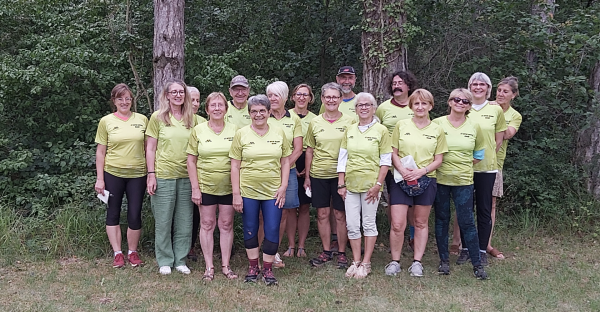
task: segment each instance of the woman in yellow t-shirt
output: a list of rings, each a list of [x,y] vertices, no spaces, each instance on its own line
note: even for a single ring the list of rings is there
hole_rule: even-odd
[[[146,161],[148,170],[147,190],[151,197],[151,205],[155,220],[155,252],[160,274],[170,274],[172,266],[182,274],[190,274],[190,270],[186,265],[186,258],[191,245],[193,205],[191,198],[191,186],[186,166],[187,158],[186,150],[191,132],[196,123],[191,102],[191,97],[184,82],[180,80],[170,80],[161,91],[159,99],[160,109],[152,114],[146,133],[147,139]]]
[[[394,167],[403,177],[402,185],[420,185],[429,179],[429,184],[420,195],[409,194],[397,183],[392,183],[390,188],[391,222],[390,240],[392,260],[385,268],[386,275],[396,275],[400,270],[399,263],[407,219],[408,208],[413,210],[415,232],[414,243],[414,259],[409,271],[411,276],[423,276],[423,269],[421,261],[426,246],[428,234],[428,219],[437,188],[436,181],[436,169],[441,165],[444,155],[448,150],[444,132],[440,126],[432,122],[429,117],[429,111],[434,107],[434,99],[431,93],[424,89],[416,89],[409,98],[409,106],[414,112],[414,118],[399,121],[395,126],[392,136],[392,159]],[[411,155],[418,169],[404,168],[400,159]]]
[[[231,159],[231,181],[233,196],[233,208],[242,214],[244,243],[249,261],[249,269],[245,278],[245,282],[256,282],[260,273],[259,264],[259,242],[257,234],[259,226],[259,212],[262,212],[264,223],[264,239],[262,243],[263,257],[263,281],[268,285],[274,285],[278,283],[273,273],[273,264],[279,245],[279,230],[282,213],[281,209],[286,201],[286,193],[289,176],[290,166],[288,159],[291,153],[290,144],[283,129],[279,127],[269,125],[268,121],[271,104],[265,95],[252,96],[248,101],[248,109],[252,120],[251,124],[240,129],[235,133],[229,155]]]
[[[125,257],[121,250],[122,237],[119,222],[123,195],[126,194],[128,203],[127,219],[128,223],[127,235],[128,251],[127,259],[131,265],[135,267],[143,264],[138,255],[137,250],[142,224],[141,215],[143,198],[146,185],[146,168],[144,150],[144,136],[148,120],[145,116],[132,111],[133,99],[132,92],[126,84],[120,83],[111,90],[111,106],[115,112],[102,118],[99,123],[95,140],[97,144],[96,159],[97,179],[95,185],[95,189],[98,194],[103,194],[105,190],[109,191],[108,203],[106,217],[106,232],[114,252],[113,267],[120,268],[125,265]]]
[[[503,167],[506,156],[508,142],[517,132],[522,121],[522,115],[512,107],[512,100],[519,95],[518,84],[518,78],[511,76],[501,80],[497,86],[496,99],[496,104],[500,105],[503,111],[507,128],[504,132],[502,144],[497,153],[498,172],[496,176],[492,193],[492,208],[491,212],[492,226],[489,243],[486,250],[493,257],[500,259],[504,259],[503,253],[491,245],[492,236],[496,218],[496,203],[498,198],[503,196]]]
[[[234,210],[232,205],[231,168],[229,153],[233,137],[237,129],[235,125],[224,120],[228,107],[225,95],[220,92],[212,92],[206,99],[205,109],[209,117],[209,121],[198,125],[194,128],[190,137],[187,149],[187,167],[192,189],[192,200],[199,208],[199,214],[202,221],[199,237],[206,268],[202,279],[210,281],[214,279],[213,251],[214,243],[213,233],[216,225],[216,210],[219,210],[218,222],[221,252],[222,272],[228,279],[234,279],[238,276],[232,271],[229,264],[234,236],[233,230]]]
[[[293,253],[296,248],[295,241],[296,228],[298,233],[298,238],[297,257],[306,257],[305,246],[305,242],[308,234],[310,223],[309,209],[311,202],[311,198],[306,195],[306,190],[302,187],[298,187],[299,207],[297,209],[297,218],[295,211],[287,220],[286,230],[289,244],[288,251],[288,255],[284,254],[284,256],[293,256]],[[309,106],[314,103],[314,95],[311,87],[307,84],[299,84],[292,91],[291,99],[294,103],[294,108],[288,112],[293,115],[297,115],[301,120],[303,138],[305,138],[310,122],[317,116],[309,110]],[[305,167],[305,158],[306,142],[303,140],[303,151],[296,161],[298,186],[302,186],[304,182],[306,172]]]
[[[356,97],[355,110],[359,119],[357,124],[350,126],[343,139],[338,158],[337,168],[339,183],[338,192],[345,202],[345,208],[347,229],[353,256],[353,262],[346,272],[346,277],[365,278],[371,271],[371,259],[378,234],[376,223],[376,214],[382,187],[391,164],[391,140],[387,128],[379,123],[378,119],[374,115],[377,108],[377,103],[374,97],[369,93],[361,92]],[[361,217],[365,241],[364,256],[361,262]]]
[[[304,183],[304,188],[312,193],[312,204],[317,210],[317,224],[323,247],[323,252],[317,257],[310,260],[311,266],[321,266],[332,260],[330,214],[333,207],[337,228],[337,236],[339,243],[339,250],[337,258],[337,264],[339,268],[346,268],[348,263],[345,251],[347,240],[347,233],[345,217],[345,209],[343,200],[337,191],[339,186],[338,182],[337,165],[340,146],[343,138],[348,127],[354,122],[354,118],[343,114],[338,110],[343,95],[341,86],[336,83],[327,83],[322,88],[321,97],[325,111],[311,121],[305,138],[307,147],[305,159],[307,174]]]
[[[441,126],[445,133],[448,146],[448,151],[444,156],[442,164],[437,170],[437,191],[435,199],[435,233],[440,263],[437,273],[445,275],[450,274],[448,239],[448,232],[450,217],[450,200],[453,199],[460,231],[464,239],[465,245],[468,249],[475,276],[479,279],[487,279],[487,275],[480,261],[479,244],[473,213],[473,164],[483,159],[485,143],[479,126],[467,118],[473,98],[471,93],[466,89],[460,89],[452,90],[447,103],[449,114],[436,119],[433,122]]]

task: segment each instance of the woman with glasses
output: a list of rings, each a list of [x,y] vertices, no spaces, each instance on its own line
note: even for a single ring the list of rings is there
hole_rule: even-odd
[[[487,275],[480,261],[478,238],[473,216],[473,164],[477,163],[483,158],[484,150],[484,140],[479,126],[467,118],[473,98],[470,92],[466,88],[452,90],[448,100],[448,115],[435,119],[433,122],[441,126],[446,134],[446,139],[448,146],[448,151],[444,156],[442,164],[437,170],[437,190],[435,200],[435,232],[440,264],[438,268],[438,273],[444,275],[450,274],[448,241],[448,233],[450,217],[450,199],[454,201],[457,219],[465,245],[468,249],[475,276],[479,279],[486,279]]]
[[[407,219],[407,209],[413,209],[415,233],[414,242],[414,253],[412,265],[408,269],[411,276],[423,277],[423,268],[421,260],[426,248],[428,236],[428,221],[431,208],[435,198],[436,188],[436,169],[441,165],[444,155],[448,150],[444,132],[440,126],[430,121],[429,114],[434,105],[434,99],[431,93],[424,89],[416,89],[409,98],[409,106],[414,113],[414,117],[400,121],[396,124],[392,137],[392,159],[395,169],[402,175],[403,181],[396,183],[392,183],[390,188],[391,222],[390,240],[392,260],[385,268],[386,275],[396,275],[401,269],[399,264]],[[402,165],[401,159],[409,155],[413,157],[416,168]],[[419,194],[410,192],[411,185],[416,185],[423,191]]]
[[[391,152],[390,137],[385,126],[381,125],[374,116],[377,106],[375,98],[369,93],[361,92],[356,97],[355,110],[359,119],[357,124],[351,125],[344,136],[339,153],[337,166],[338,176],[338,193],[345,202],[345,208],[347,229],[353,256],[353,262],[346,272],[346,277],[365,278],[371,271],[371,259],[378,234],[376,223],[376,214],[383,184],[391,163]],[[365,241],[364,256],[361,261],[361,217]]]
[[[298,187],[298,194],[300,206],[293,212],[291,216],[288,216],[286,230],[289,244],[288,251],[282,255],[290,257],[294,255],[295,248],[295,234],[297,228],[298,234],[298,245],[296,257],[306,257],[305,246],[305,242],[308,234],[310,223],[309,209],[311,202],[311,198],[306,195],[306,190],[302,187]],[[309,106],[314,103],[314,95],[311,87],[306,84],[300,84],[293,89],[291,99],[294,103],[294,108],[289,110],[290,114],[298,116],[301,120],[302,132],[303,139],[306,136],[310,122],[317,116],[309,110]],[[298,185],[303,185],[306,173],[305,166],[305,161],[306,141],[303,140],[303,151],[298,158],[296,162]]]
[[[229,264],[234,236],[233,230],[234,210],[232,204],[231,167],[229,152],[237,127],[233,124],[224,121],[228,107],[225,95],[220,92],[212,92],[206,99],[205,109],[209,117],[209,121],[198,125],[194,128],[189,139],[187,150],[187,167],[192,190],[192,200],[199,208],[199,213],[201,222],[199,236],[206,267],[203,279],[209,281],[214,279],[213,251],[214,247],[213,233],[216,225],[216,211],[219,210],[218,221],[221,255],[221,270],[224,276],[229,279],[234,279],[238,277],[232,270]]]
[[[114,112],[102,118],[99,122],[95,140],[97,144],[96,159],[97,179],[95,185],[95,191],[99,194],[104,194],[105,190],[109,191],[108,203],[106,215],[106,232],[114,254],[113,267],[122,268],[125,264],[125,257],[122,252],[121,247],[122,237],[120,225],[120,215],[123,196],[126,193],[128,205],[127,216],[128,225],[127,234],[128,252],[127,259],[133,268],[143,264],[138,255],[137,249],[141,233],[141,215],[143,198],[146,187],[146,169],[144,144],[145,140],[144,135],[148,121],[145,116],[132,111],[133,100],[131,91],[127,85],[122,83],[115,86],[111,92],[111,106]]]
[[[484,158],[479,162],[473,166],[474,174],[475,206],[477,217],[477,229],[479,241],[479,248],[481,263],[484,267],[488,265],[486,250],[491,235],[492,227],[491,211],[492,209],[492,192],[498,168],[496,155],[502,143],[506,126],[504,115],[501,107],[497,105],[489,105],[488,99],[490,96],[492,87],[490,78],[485,73],[477,72],[471,76],[468,83],[468,87],[473,96],[472,106],[469,115],[469,119],[480,126],[484,141]],[[463,246],[456,264],[464,264],[469,258],[469,252],[463,241]]]
[[[354,121],[353,117],[344,115],[338,109],[342,99],[342,87],[336,83],[327,83],[322,87],[321,100],[324,104],[325,111],[311,121],[306,136],[306,143],[307,147],[305,158],[307,174],[304,183],[304,188],[312,193],[312,204],[317,210],[317,221],[319,233],[322,241],[323,251],[319,256],[310,260],[312,266],[321,266],[332,260],[331,241],[331,229],[329,221],[331,211],[333,207],[337,228],[337,236],[339,243],[339,249],[337,259],[337,267],[346,269],[348,263],[345,251],[347,240],[347,234],[344,202],[337,190],[343,186],[338,184],[337,163],[341,142],[347,129]]]
[[[260,273],[259,264],[259,241],[257,233],[259,228],[259,212],[262,212],[264,224],[264,239],[262,243],[263,257],[263,281],[268,285],[276,285],[278,282],[273,273],[273,264],[279,245],[279,231],[282,212],[281,209],[286,201],[286,193],[290,169],[288,157],[291,153],[290,144],[283,129],[279,127],[269,125],[268,121],[271,104],[268,98],[262,94],[251,97],[248,101],[248,109],[253,123],[238,130],[234,136],[229,155],[231,159],[231,180],[233,196],[233,208],[242,214],[244,239],[244,243],[249,261],[249,269],[245,278],[245,282],[256,282]]]
[[[147,137],[146,163],[148,169],[147,190],[151,197],[151,205],[155,220],[155,252],[159,269],[159,273],[165,275],[170,274],[172,266],[182,274],[190,274],[190,270],[186,265],[186,259],[191,245],[193,204],[191,200],[191,185],[187,170],[187,158],[186,149],[195,121],[190,94],[182,80],[170,80],[164,87],[159,98],[160,109],[152,114],[146,133]]]

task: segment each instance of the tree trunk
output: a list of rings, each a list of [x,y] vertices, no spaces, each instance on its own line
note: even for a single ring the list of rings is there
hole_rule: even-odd
[[[154,70],[153,74],[154,88],[154,105],[156,111],[159,107],[158,97],[163,87],[168,80],[173,78],[183,80],[184,76],[184,0],[154,0],[154,30],[153,53],[153,66]]]
[[[595,92],[595,98],[592,102],[591,109],[593,113],[592,121],[591,125],[580,133],[577,144],[577,158],[586,168],[588,176],[587,185],[588,191],[598,199],[600,199],[600,115],[597,106],[600,101],[600,61],[598,61],[595,66],[590,76],[590,84]]]
[[[539,17],[542,23],[545,24],[547,23],[549,18],[552,19],[554,15],[555,11],[555,0],[536,0],[532,7],[532,15],[535,17]],[[537,60],[537,56],[536,51],[532,50],[527,51],[526,60],[530,73],[534,74],[536,70]],[[548,26],[547,31],[548,32],[552,31]],[[550,46],[552,42],[547,42],[548,46]]]
[[[365,92],[369,92],[373,94],[379,102],[390,97],[388,86],[390,75],[394,72],[400,70],[407,70],[407,55],[403,29],[403,25],[406,21],[406,14],[403,8],[404,4],[404,0],[363,0],[363,30],[361,40],[363,60],[363,87]]]

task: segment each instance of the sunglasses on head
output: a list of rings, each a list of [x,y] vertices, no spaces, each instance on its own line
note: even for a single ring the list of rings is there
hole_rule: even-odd
[[[472,103],[467,99],[462,99],[458,97],[456,97],[452,99],[456,104],[457,102],[457,104],[462,102],[463,104],[468,105]]]

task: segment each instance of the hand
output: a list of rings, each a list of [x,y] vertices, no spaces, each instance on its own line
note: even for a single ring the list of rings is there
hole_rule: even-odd
[[[233,195],[232,203],[234,210],[240,213],[244,212],[243,211],[243,201],[241,195],[237,194],[239,195]]]
[[[99,194],[103,194],[105,189],[105,184],[103,180],[96,180],[95,187],[94,186],[95,191]]]
[[[340,188],[338,189],[338,193],[342,198],[345,201],[347,193],[347,189],[344,187],[345,188]]]
[[[305,177],[306,169],[302,170],[301,172],[297,173],[297,177]]]
[[[156,190],[156,184],[157,186],[155,174],[148,174],[147,177],[147,191],[149,195],[154,195]]]
[[[426,174],[426,169],[424,168],[420,169],[406,169],[408,172],[405,174],[403,174],[404,179],[407,181],[413,181],[417,180],[421,177]]]
[[[381,186],[377,184],[376,184],[367,191],[366,198],[367,203],[374,203],[378,201],[381,193]]]
[[[192,188],[192,202],[198,206],[200,206],[202,202],[202,194],[199,188]]]
[[[284,206],[285,202],[285,201],[287,186],[284,187],[283,184],[276,192],[274,196],[275,199],[276,197],[276,201],[275,205],[279,208],[281,208]]]
[[[304,184],[303,186],[305,190],[308,189],[310,189],[312,192],[310,178],[307,176],[305,179]]]

